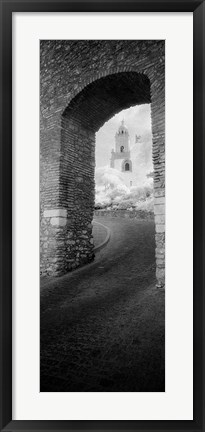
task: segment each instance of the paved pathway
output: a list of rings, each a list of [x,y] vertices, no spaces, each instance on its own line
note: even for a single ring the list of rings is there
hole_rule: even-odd
[[[111,229],[111,238],[105,248],[96,254],[95,263],[60,278],[56,278],[49,282],[45,281],[42,286],[41,301],[41,391],[164,391],[164,292],[155,288],[154,226],[153,222],[144,221],[140,222],[129,219],[114,219],[107,217],[96,219]]]

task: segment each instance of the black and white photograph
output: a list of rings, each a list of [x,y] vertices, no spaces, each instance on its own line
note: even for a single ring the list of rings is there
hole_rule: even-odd
[[[40,392],[165,392],[165,51],[165,40],[41,40],[40,45]]]
[[[204,145],[204,44],[205,0],[166,1],[96,2],[64,0],[20,1],[0,0],[2,23],[2,78],[2,92],[1,199],[2,212],[1,235],[2,254],[1,315],[1,389],[0,430],[53,431],[67,430],[104,432],[111,431],[204,431],[203,353],[204,345],[203,213]]]

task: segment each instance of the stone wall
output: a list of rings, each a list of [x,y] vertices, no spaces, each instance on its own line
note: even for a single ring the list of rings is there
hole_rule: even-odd
[[[116,218],[127,218],[139,220],[154,220],[154,213],[150,211],[139,210],[133,209],[134,210],[120,209],[114,209],[110,210],[104,209],[98,209],[100,210],[95,210],[94,214],[97,218],[98,216],[101,217],[106,216]]]
[[[91,223],[93,216],[94,192],[95,142],[95,132],[117,112],[134,105],[151,102],[153,147],[155,211],[157,275],[159,283],[164,284],[164,265],[165,261],[164,250],[165,232],[164,228],[165,216],[165,137],[164,54],[165,46],[164,41],[83,41],[41,41],[40,49],[41,59],[41,132],[40,140],[41,148],[40,186],[41,192],[41,274],[63,274],[73,268],[93,259],[93,244]]]

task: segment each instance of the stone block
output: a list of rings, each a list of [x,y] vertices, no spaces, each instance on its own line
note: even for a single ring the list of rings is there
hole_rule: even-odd
[[[159,205],[154,205],[154,214],[157,215],[161,214],[164,215],[165,213],[165,205],[163,204],[157,204]]]
[[[159,255],[165,255],[165,247],[160,247],[162,248],[158,247],[156,249],[156,254]]]
[[[156,272],[156,277],[159,283],[160,281],[163,285],[165,282],[165,268],[161,268],[157,267]]]
[[[157,258],[156,261],[157,266],[160,268],[164,268],[165,266],[165,260],[163,259]]]
[[[156,215],[155,217],[155,221],[156,225],[159,224],[165,224],[165,215]]]
[[[62,208],[58,208],[60,209],[56,209],[44,210],[43,216],[45,217],[43,218],[54,218],[61,217],[66,218],[67,216],[67,210]]]
[[[157,197],[164,197],[165,195],[165,189],[158,189],[160,190],[155,190],[154,192],[154,196]]]
[[[52,226],[65,226],[66,224],[66,220],[67,222],[66,218],[62,217],[52,217],[50,222]]]
[[[165,196],[155,196],[154,201],[154,203],[155,205],[160,204],[165,204]]]
[[[161,233],[165,232],[165,224],[160,224],[156,225],[156,226],[155,230],[156,228],[156,233]]]

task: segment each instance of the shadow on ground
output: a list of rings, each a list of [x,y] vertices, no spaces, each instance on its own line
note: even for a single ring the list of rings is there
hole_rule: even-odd
[[[155,288],[154,222],[119,219],[114,219],[107,217],[97,219],[111,229],[111,237],[109,243],[96,257],[95,263],[87,266],[82,270],[62,277],[47,281],[42,284],[41,297],[41,374],[40,391],[69,391],[130,392],[135,391],[144,392],[165,391],[164,368],[164,291]]]

